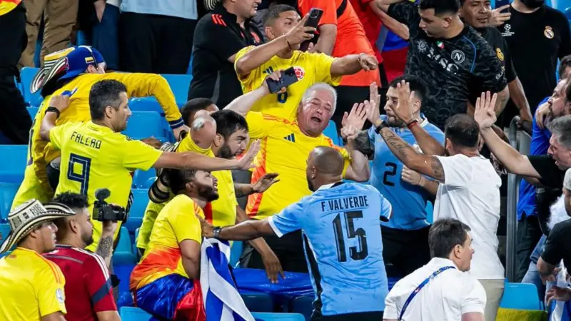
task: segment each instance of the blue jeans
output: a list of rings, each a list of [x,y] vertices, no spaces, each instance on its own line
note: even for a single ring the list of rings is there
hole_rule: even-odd
[[[537,263],[544,249],[544,246],[547,238],[544,234],[537,244],[530,257],[530,262],[528,270],[522,280],[522,283],[531,283],[537,286],[539,297],[541,301],[544,301],[546,289],[545,285],[543,284],[537,269]]]
[[[118,29],[118,23],[120,11],[118,7],[108,4],[107,4],[105,8],[101,22],[96,21],[92,31],[92,46],[100,52],[104,58],[107,64],[107,68],[111,70],[119,70]]]

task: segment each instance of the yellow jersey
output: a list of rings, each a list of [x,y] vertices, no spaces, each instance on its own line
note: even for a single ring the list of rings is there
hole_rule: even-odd
[[[151,234],[149,244],[141,261],[132,272],[130,282],[130,289],[134,290],[142,287],[162,277],[172,274],[176,274],[189,278],[184,268],[182,261],[182,256],[179,244],[185,240],[193,240],[200,244],[202,240],[201,227],[200,222],[196,216],[204,217],[202,209],[189,197],[183,194],[179,194],[166,204],[164,208],[159,214],[154,224]]]
[[[252,183],[256,182],[267,173],[279,173],[280,181],[276,183],[266,192],[253,194],[248,197],[246,212],[251,218],[262,219],[276,214],[289,205],[299,201],[303,197],[311,194],[306,177],[306,164],[309,154],[315,147],[322,146],[334,147],[341,153],[345,160],[344,169],[344,174],[350,162],[350,156],[346,149],[334,145],[331,139],[322,134],[318,137],[309,137],[302,133],[297,123],[265,114],[254,112],[249,112],[246,117],[249,129],[249,133],[252,138],[261,140],[261,148],[255,160],[255,168],[252,174]]]
[[[56,121],[56,125],[61,125],[72,122],[86,122],[91,120],[89,101],[89,92],[94,84],[102,80],[113,79],[121,82],[126,85],[128,97],[135,97],[154,96],[165,111],[165,117],[173,128],[184,124],[174,96],[167,82],[162,76],[154,74],[128,73],[109,73],[107,74],[83,74],[77,77],[53,93],[53,95],[70,95],[69,107],[63,111]],[[51,200],[53,196],[53,191],[48,182],[46,171],[47,164],[60,155],[60,151],[54,148],[52,144],[41,139],[40,134],[41,125],[52,96],[47,96],[43,101],[37,114],[30,132],[30,140],[28,146],[28,161],[23,182],[14,199],[12,209],[31,199],[36,199],[43,203]]]
[[[0,16],[6,14],[14,9],[20,4],[21,0],[0,0]]]
[[[273,94],[267,95],[255,103],[250,111],[258,112],[283,118],[291,121],[295,120],[299,103],[307,89],[315,83],[323,82],[336,86],[340,83],[342,77],[332,77],[330,70],[333,62],[335,58],[329,56],[321,53],[310,53],[295,50],[291,58],[285,59],[275,56],[265,63],[252,71],[245,77],[239,77],[242,87],[244,93],[252,91],[259,87],[268,75],[273,72],[279,70],[285,70],[293,66],[299,81],[287,87],[287,92],[280,94]],[[242,49],[236,55],[236,61],[245,54],[255,47],[251,46]]]
[[[238,204],[235,193],[232,173],[229,169],[222,171],[215,171],[211,174],[217,178],[219,198],[211,203],[208,203],[204,210],[206,220],[216,226],[223,226],[234,225],[236,221],[236,208]],[[166,204],[157,204],[150,201],[149,202],[145,212],[137,240],[137,248],[146,249],[148,244],[153,225],[158,215]],[[177,152],[194,152],[213,157],[215,157],[211,149],[206,149],[200,148],[191,138],[189,134],[181,142],[177,148]]]
[[[65,277],[58,266],[33,250],[18,247],[11,253],[0,260],[0,320],[7,321],[39,321],[44,316],[58,312],[66,313],[64,288],[65,284]]]
[[[162,152],[140,141],[128,139],[125,135],[118,133],[107,127],[98,125],[90,121],[85,123],[69,123],[54,127],[50,132],[50,140],[54,148],[61,150],[60,176],[56,194],[63,192],[70,191],[87,195],[91,214],[92,212],[96,189],[108,188],[112,194],[106,201],[126,208],[131,189],[132,181],[131,171],[138,169],[146,171],[158,160]],[[87,248],[94,251],[101,234],[101,222],[91,220],[94,226],[94,243]]]

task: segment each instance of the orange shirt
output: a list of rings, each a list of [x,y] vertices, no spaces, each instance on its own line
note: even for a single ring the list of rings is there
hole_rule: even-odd
[[[312,8],[321,8],[324,12],[320,21],[320,25],[329,24],[337,25],[337,35],[332,54],[333,57],[343,57],[347,55],[364,53],[370,55],[375,55],[370,43],[365,33],[363,26],[360,21],[350,2],[347,0],[346,8],[341,16],[338,18],[336,12],[344,0],[297,0],[302,16],[306,15]],[[340,86],[367,86],[375,81],[380,86],[380,77],[378,69],[370,72],[362,71],[355,74],[342,77]]]

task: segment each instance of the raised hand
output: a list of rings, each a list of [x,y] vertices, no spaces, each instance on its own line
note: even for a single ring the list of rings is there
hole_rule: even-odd
[[[340,132],[341,137],[346,140],[351,141],[355,140],[358,136],[360,132],[360,130],[356,128],[351,125],[347,125],[342,128]]]
[[[497,94],[496,93],[491,96],[491,94],[488,90],[485,94],[485,92],[481,93],[481,97],[477,98],[475,106],[474,120],[478,123],[480,128],[483,129],[491,128],[493,126],[497,119],[495,111],[495,106],[497,98]]]
[[[538,107],[535,113],[536,122],[537,126],[541,129],[545,129],[545,121],[550,114],[551,110],[551,103],[548,101]]]
[[[393,105],[392,110],[397,118],[407,124],[413,120],[413,115],[412,111],[414,107],[413,106],[413,101],[415,92],[410,90],[410,84],[404,80],[397,84],[398,100],[397,106]]]
[[[298,45],[307,40],[312,39],[316,28],[304,26],[309,17],[308,13],[300,22],[285,35],[287,41],[290,46]]]
[[[272,185],[280,181],[281,180],[277,178],[279,174],[277,173],[267,173],[256,182],[253,187],[254,192],[258,193],[262,193],[269,189]]]
[[[367,113],[370,109],[370,105],[369,101],[365,101],[362,103],[355,103],[352,108],[349,114],[345,111],[342,120],[342,127],[348,126],[352,126],[357,129],[361,130],[367,118]]]
[[[237,165],[237,169],[242,170],[248,170],[254,167],[255,167],[253,161],[260,149],[260,140],[255,140],[251,145],[247,152],[246,153],[240,160]]]
[[[362,53],[358,56],[358,60],[362,69],[366,71],[376,70],[378,67],[378,62],[376,58],[376,57]]]
[[[380,119],[380,109],[381,95],[379,94],[377,84],[374,82],[370,84],[369,88],[370,94],[369,107],[367,113],[367,120],[373,124],[375,124],[376,121]]]
[[[507,9],[510,7],[510,3],[506,5],[502,6],[493,10],[489,18],[488,24],[491,26],[497,27],[502,25],[507,22],[510,18],[512,13],[508,12],[502,13],[502,11]]]

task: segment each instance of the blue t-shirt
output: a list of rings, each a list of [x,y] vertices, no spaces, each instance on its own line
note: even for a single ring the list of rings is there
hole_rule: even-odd
[[[536,211],[536,187],[526,181],[523,178],[520,183],[518,203],[517,206],[517,216],[518,220],[522,219],[524,214],[526,217],[533,216],[537,216]],[[546,126],[543,130],[537,126],[535,117],[533,117],[532,125],[533,127],[530,150],[530,155],[546,155],[550,145],[549,141],[551,136],[551,133]],[[540,106],[546,102],[550,97],[546,97],[539,105]]]
[[[323,316],[374,311],[383,311],[385,307],[385,298],[388,292],[388,283],[382,254],[383,250],[380,221],[390,219],[392,206],[373,186],[348,182],[340,184],[323,186],[311,195],[303,198],[297,203],[290,205],[278,214],[268,218],[277,237],[298,230],[303,230],[305,251],[313,287],[316,295],[314,306]]]
[[[427,219],[427,202],[431,197],[429,193],[421,187],[409,184],[401,180],[401,173],[403,168],[403,164],[391,151],[381,136],[375,133],[375,128],[371,127],[368,132],[370,143],[375,146],[375,153],[369,183],[378,189],[383,196],[388,199],[393,206],[394,214],[389,222],[382,223],[383,226],[390,228],[404,230],[416,230],[429,226],[430,224]],[[444,134],[439,128],[425,120],[420,125],[437,141],[444,144]],[[415,137],[409,129],[392,128],[392,131],[395,133],[411,146],[417,147]],[[382,119],[387,118],[383,114]]]

